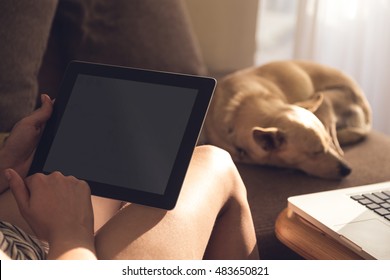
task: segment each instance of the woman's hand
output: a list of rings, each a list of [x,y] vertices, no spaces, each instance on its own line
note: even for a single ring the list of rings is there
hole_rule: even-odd
[[[30,167],[35,149],[40,139],[42,132],[47,121],[51,117],[53,104],[48,95],[42,95],[41,98],[42,102],[42,106],[30,115],[24,118],[15,125],[7,139],[1,148],[0,153],[0,172],[1,170],[0,179],[0,194],[8,187],[2,171],[7,168],[12,168],[23,178],[26,176]]]
[[[56,258],[80,248],[86,249],[83,252],[94,256],[94,229],[93,214],[90,189],[87,183],[70,176],[65,176],[58,172],[55,172],[49,175],[39,174],[32,175],[23,180],[15,170],[11,169],[7,169],[5,173],[22,215],[36,234],[38,238],[49,241],[50,247],[49,257]],[[83,258],[81,255],[73,258]]]

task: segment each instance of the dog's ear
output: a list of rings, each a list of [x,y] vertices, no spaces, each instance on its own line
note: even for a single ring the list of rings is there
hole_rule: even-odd
[[[255,141],[262,149],[266,151],[270,151],[278,149],[285,141],[285,134],[279,129],[275,127],[267,128],[254,127],[252,131],[252,134]]]
[[[297,102],[294,104],[296,105],[304,108],[312,112],[312,113],[316,112],[319,107],[320,107],[324,100],[324,97],[322,93],[315,93],[311,98],[303,101]]]

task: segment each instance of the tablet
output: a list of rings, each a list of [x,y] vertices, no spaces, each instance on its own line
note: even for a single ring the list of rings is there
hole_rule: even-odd
[[[55,102],[52,116],[46,126],[34,157],[29,174],[40,172],[46,174],[59,171],[65,175],[71,175],[88,182],[93,195],[121,200],[166,209],[173,209],[177,200],[217,81],[212,78],[146,70],[74,61],[69,64]]]

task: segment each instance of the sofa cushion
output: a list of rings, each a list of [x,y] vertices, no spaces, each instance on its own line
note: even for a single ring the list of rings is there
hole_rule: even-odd
[[[277,240],[274,231],[274,227],[277,216],[287,205],[287,198],[290,196],[308,193],[342,188],[379,182],[390,180],[390,137],[373,130],[365,140],[360,143],[353,145],[344,148],[346,159],[352,168],[352,173],[347,177],[341,180],[329,180],[312,177],[297,171],[267,167],[239,164],[238,167],[241,175],[248,190],[248,197],[252,212],[259,244],[260,256],[266,259],[281,259],[300,258]]]
[[[23,0],[13,1],[1,1],[0,16],[0,38],[1,38],[0,51],[0,132],[9,131],[18,120],[31,112],[34,108],[38,90],[38,86],[37,77],[41,62],[46,46],[51,24],[57,5],[57,1],[47,0],[41,0],[38,2],[27,0]]]
[[[192,74],[205,74],[206,72],[183,2],[179,0],[164,0],[163,5],[153,0],[120,0],[116,1],[96,0],[69,0],[60,1],[50,37],[49,48],[42,67],[40,77],[40,88],[42,92],[47,92],[54,97],[63,72],[69,60],[79,60],[102,63]]]

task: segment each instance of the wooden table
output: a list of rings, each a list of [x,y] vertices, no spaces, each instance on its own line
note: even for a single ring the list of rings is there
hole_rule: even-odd
[[[278,239],[291,249],[306,259],[333,260],[358,259],[363,259],[361,257],[326,234],[319,229],[290,210],[291,209],[286,208],[278,216],[275,226],[275,232]]]

